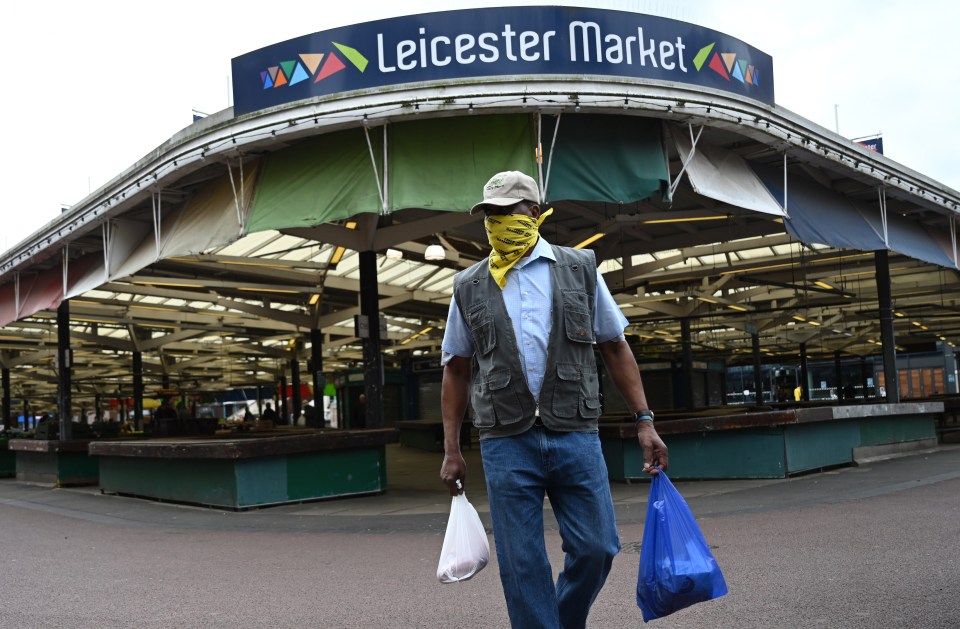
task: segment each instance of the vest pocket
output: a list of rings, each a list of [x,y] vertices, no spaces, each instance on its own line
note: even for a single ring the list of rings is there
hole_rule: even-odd
[[[465,314],[465,319],[474,341],[475,351],[480,355],[485,355],[492,351],[496,345],[496,333],[492,315],[489,310],[487,301],[471,305]]]
[[[553,414],[558,417],[569,418],[576,416],[579,407],[581,383],[581,373],[579,365],[572,363],[557,363],[557,379],[552,402]]]
[[[497,369],[489,372],[483,377],[476,380],[474,386],[474,425],[479,428],[491,427],[497,424],[505,425],[517,422],[522,418],[520,401],[515,388],[511,383],[511,374],[509,369]]]
[[[586,343],[593,343],[595,339],[590,305],[586,292],[574,290],[562,290],[564,325],[567,338],[572,341]]]
[[[573,418],[579,416],[586,419],[599,418],[601,405],[599,396],[598,377],[596,369],[574,363],[558,363],[556,385],[553,398],[553,412],[556,417]]]
[[[582,382],[580,402],[580,413],[582,417],[589,419],[600,417],[601,406],[601,402],[599,394],[598,374],[596,370],[584,367],[582,374]]]

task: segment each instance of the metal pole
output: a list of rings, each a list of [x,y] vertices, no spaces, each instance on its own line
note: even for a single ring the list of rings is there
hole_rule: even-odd
[[[867,357],[863,356],[860,358],[861,384],[863,395],[863,399],[866,400],[869,398],[868,391],[868,381],[869,377]]]
[[[690,321],[688,318],[681,318],[681,328],[682,360],[683,386],[682,390],[684,398],[683,403],[684,408],[691,409],[695,408],[693,378],[694,374],[693,369],[692,347]]]
[[[296,425],[299,419],[302,409],[302,401],[300,387],[300,367],[298,358],[294,357],[290,361],[292,396],[292,417],[291,424]]]
[[[889,403],[900,403],[899,379],[896,362],[895,343],[892,308],[891,284],[890,280],[888,250],[877,250],[875,254],[876,284],[877,288],[880,317],[881,337],[883,356],[886,398]]]
[[[11,398],[10,397],[10,369],[4,366],[0,371],[0,380],[2,380],[2,392],[3,398],[2,407],[3,425],[6,431],[10,431],[12,427]]]
[[[809,395],[808,370],[808,361],[806,343],[800,343],[800,376],[801,396],[801,401],[809,401],[810,397]]]
[[[134,426],[136,430],[142,430],[143,420],[143,371],[142,352],[134,350],[132,363],[133,371],[133,396],[134,418]]]
[[[289,422],[287,399],[286,390],[287,392],[287,379],[285,374],[282,370],[280,377],[279,410],[280,408],[279,417],[279,424],[288,424]]]
[[[836,395],[838,400],[845,400],[844,388],[842,375],[841,352],[837,350],[834,354],[834,365],[835,377]]]
[[[320,427],[324,427],[324,415],[323,400],[325,385],[325,380],[323,376],[322,337],[322,332],[318,329],[311,329],[310,333],[311,347],[311,354],[310,367],[313,383],[313,393],[314,413]]]
[[[752,333],[753,374],[754,378],[755,404],[759,405],[763,403],[762,371],[760,345],[760,338],[758,333]]]
[[[58,342],[57,351],[58,373],[58,400],[60,433],[59,437],[60,441],[66,441],[72,439],[72,423],[71,370],[70,329],[69,300],[63,300],[57,310],[57,334]]]
[[[372,251],[361,251],[359,255],[360,285],[360,313],[368,318],[368,338],[363,339],[364,387],[366,398],[366,407],[365,428],[379,428],[383,426],[382,392],[383,382],[383,366],[380,342],[380,333],[379,290],[377,276],[376,253]]]

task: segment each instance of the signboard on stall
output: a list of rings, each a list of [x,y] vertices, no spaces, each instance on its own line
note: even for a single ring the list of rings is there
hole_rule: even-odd
[[[870,138],[863,138],[854,141],[858,144],[883,155],[883,141],[881,136]]]

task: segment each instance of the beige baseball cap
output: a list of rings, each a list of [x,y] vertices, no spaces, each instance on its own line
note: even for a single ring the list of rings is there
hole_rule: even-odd
[[[485,185],[483,191],[483,200],[472,207],[469,213],[474,214],[484,211],[484,206],[490,205],[501,207],[508,207],[523,201],[539,204],[540,200],[539,188],[534,179],[520,171],[507,171],[495,174]]]

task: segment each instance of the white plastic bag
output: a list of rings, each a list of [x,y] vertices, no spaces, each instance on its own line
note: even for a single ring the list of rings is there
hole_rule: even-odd
[[[489,561],[489,544],[486,532],[476,510],[463,493],[452,498],[452,505],[443,543],[436,577],[442,583],[452,583],[469,579],[478,573]]]

